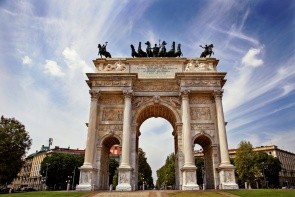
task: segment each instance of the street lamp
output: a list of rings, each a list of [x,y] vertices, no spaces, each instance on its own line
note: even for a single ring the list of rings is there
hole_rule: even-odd
[[[205,170],[203,165],[202,167],[202,172],[203,186],[203,190],[205,190],[205,179],[204,181],[205,174]]]
[[[142,178],[143,182],[143,190],[145,190],[145,189],[144,186],[145,188],[145,183],[144,178]]]
[[[262,162],[263,175],[264,179],[264,187],[266,187],[266,179],[264,169],[265,169],[264,162]]]
[[[68,176],[68,178],[66,182],[67,184],[67,191],[71,190],[70,189],[70,183],[72,176]]]
[[[75,173],[76,167],[75,165],[73,173],[72,186],[72,190],[74,190],[74,186],[75,178]]]

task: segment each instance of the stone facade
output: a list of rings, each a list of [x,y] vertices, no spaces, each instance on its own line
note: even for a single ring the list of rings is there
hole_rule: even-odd
[[[225,82],[225,73],[216,71],[218,60],[211,58],[198,58],[194,59],[180,58],[112,58],[108,59],[97,59],[93,61],[97,72],[87,74],[88,78],[87,83],[90,88],[91,101],[85,158],[84,164],[81,168],[80,183],[77,190],[85,190],[108,189],[108,172],[109,150],[115,144],[121,144],[121,154],[119,170],[119,183],[115,190],[124,191],[137,190],[138,164],[137,154],[138,148],[138,141],[140,134],[139,128],[144,121],[151,117],[161,117],[169,121],[174,129],[173,133],[175,142],[176,168],[176,188],[186,190],[195,190],[199,189],[196,178],[196,168],[193,155],[193,144],[198,142],[206,151],[206,169],[211,188],[220,187],[224,189],[237,188],[234,175],[234,167],[230,164],[228,151],[222,103],[222,88]]]

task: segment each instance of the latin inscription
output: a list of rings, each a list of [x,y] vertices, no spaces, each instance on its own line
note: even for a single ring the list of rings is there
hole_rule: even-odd
[[[138,73],[138,78],[174,78],[176,72],[182,72],[182,67],[179,65],[155,65],[149,64],[151,65],[132,65],[131,68],[131,72],[134,73]]]

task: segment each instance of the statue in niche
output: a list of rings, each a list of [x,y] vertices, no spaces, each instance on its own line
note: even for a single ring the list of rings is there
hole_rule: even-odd
[[[102,56],[101,57],[101,59],[103,55],[104,56],[107,58],[111,58],[111,54],[106,50],[106,47],[108,42],[104,42],[106,43],[103,45],[98,44],[98,47],[99,51],[98,55]]]
[[[201,53],[200,58],[207,58],[205,57],[209,55],[210,58],[212,54],[214,54],[213,50],[211,49],[214,47],[213,44],[209,44],[211,45],[205,45],[204,47],[201,45],[199,46],[205,50]]]

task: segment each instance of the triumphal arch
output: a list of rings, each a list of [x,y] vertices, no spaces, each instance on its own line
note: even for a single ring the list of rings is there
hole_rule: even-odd
[[[91,101],[86,150],[84,163],[81,169],[79,185],[76,189],[83,190],[97,190],[109,188],[108,167],[110,148],[115,144],[119,144],[121,148],[121,154],[118,179],[116,190],[123,191],[137,190],[138,172],[138,144],[141,124],[147,119],[153,117],[161,117],[169,121],[173,127],[176,161],[176,188],[183,190],[198,190],[195,162],[193,152],[194,144],[198,144],[202,147],[204,155],[206,176],[206,188],[236,189],[237,185],[235,181],[235,168],[230,162],[222,101],[223,92],[222,88],[226,81],[225,77],[226,73],[217,71],[218,60],[213,58],[101,58],[93,61],[96,69],[95,73],[87,73],[87,83],[90,88]]]

